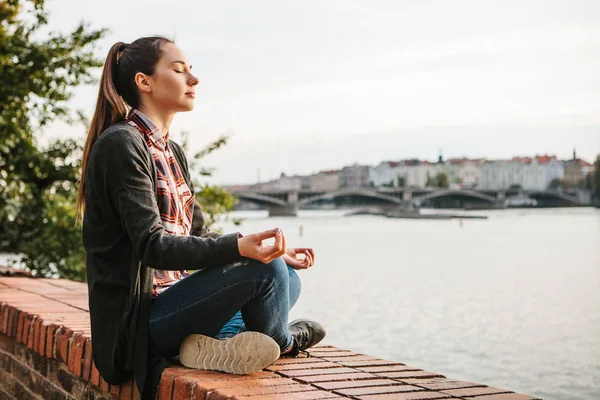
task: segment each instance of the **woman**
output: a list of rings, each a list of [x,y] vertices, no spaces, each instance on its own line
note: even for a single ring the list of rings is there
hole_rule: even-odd
[[[298,276],[286,263],[297,269],[311,267],[315,261],[313,249],[287,249],[284,234],[278,229],[243,236],[235,233],[213,238],[190,236],[194,204],[194,191],[183,149],[169,138],[169,127],[176,112],[193,110],[197,80],[185,55],[171,40],[161,37],[145,37],[128,44],[118,43],[112,46],[105,62],[97,103],[84,150],[81,180],[78,197],[78,215],[83,225],[83,242],[85,247],[94,361],[103,378],[110,384],[120,384],[133,375],[143,398],[153,398],[163,369],[169,365],[167,359],[178,356],[184,366],[243,374],[263,369],[282,355],[293,356],[322,340],[326,332],[320,324],[308,320],[297,320],[288,325],[288,313],[300,291]],[[274,238],[273,246],[263,246],[262,240]],[[191,275],[188,270],[199,270]]]

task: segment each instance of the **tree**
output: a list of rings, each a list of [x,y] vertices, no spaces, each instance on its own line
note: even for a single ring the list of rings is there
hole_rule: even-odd
[[[46,275],[53,272],[68,278],[83,278],[84,265],[80,230],[74,227],[74,205],[76,183],[79,177],[82,144],[72,140],[53,140],[48,148],[41,148],[36,140],[45,125],[58,119],[73,123],[81,119],[82,113],[70,110],[67,105],[76,86],[94,82],[92,71],[103,64],[94,55],[95,43],[106,34],[106,29],[92,30],[82,22],[70,34],[48,33],[40,40],[34,39],[42,27],[47,26],[48,14],[44,9],[45,0],[9,0],[0,2],[0,75],[2,79],[0,91],[0,202],[0,252],[22,253],[24,263],[35,274]]]
[[[520,184],[511,184],[508,189],[510,191],[522,191],[523,189],[522,185]]]
[[[428,174],[426,186],[441,188],[448,188],[449,184],[449,180],[448,175],[442,172],[438,172],[434,177],[430,177]]]
[[[559,178],[554,178],[550,183],[548,187],[548,189],[553,190],[561,190],[563,185],[563,181]]]

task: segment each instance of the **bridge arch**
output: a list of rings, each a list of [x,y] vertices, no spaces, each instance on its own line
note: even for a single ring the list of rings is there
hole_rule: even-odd
[[[525,193],[528,197],[538,200],[545,199],[552,199],[561,200],[571,205],[579,204],[579,199],[575,196],[566,194],[562,192],[550,191],[529,191]]]
[[[462,197],[476,199],[481,200],[487,202],[491,204],[496,204],[497,200],[496,198],[491,196],[474,191],[468,190],[459,190],[450,189],[446,190],[442,190],[436,191],[420,196],[414,198],[413,201],[416,205],[418,205],[428,200],[439,198],[455,196],[456,197]]]
[[[242,200],[253,202],[261,205],[268,206],[277,206],[284,207],[288,204],[286,201],[269,196],[254,192],[233,192],[232,194]]]
[[[299,206],[302,206],[316,201],[328,199],[332,199],[342,197],[347,197],[351,196],[364,197],[381,200],[393,204],[402,204],[403,202],[401,199],[391,196],[380,193],[374,190],[370,190],[360,189],[345,189],[304,198],[298,202]]]

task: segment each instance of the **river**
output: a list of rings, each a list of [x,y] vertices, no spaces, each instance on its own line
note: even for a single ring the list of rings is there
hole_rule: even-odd
[[[490,216],[484,220],[431,220],[409,220],[370,216],[343,217],[343,211],[301,211],[297,218],[268,218],[265,211],[236,211],[233,216],[246,218],[240,228],[227,221],[220,223],[226,233],[237,230],[247,234],[279,226],[283,230],[289,247],[312,246],[316,254],[315,267],[300,273],[303,283],[303,293],[290,318],[307,317],[320,321],[328,328],[326,343],[444,374],[449,378],[484,383],[551,400],[600,399],[600,210],[589,208],[479,211],[472,214]]]

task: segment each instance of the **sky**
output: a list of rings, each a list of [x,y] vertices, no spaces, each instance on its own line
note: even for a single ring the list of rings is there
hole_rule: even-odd
[[[233,135],[226,146],[202,160],[205,166],[218,169],[210,183],[223,184],[252,183],[276,178],[281,174],[307,174],[357,163],[376,165],[381,161],[408,158],[436,159],[441,152],[444,158],[463,157],[498,159],[519,155],[552,154],[569,159],[575,147],[578,156],[593,162],[600,149],[600,2],[596,0],[452,0],[386,0],[276,0],[230,1],[182,0],[175,2],[148,0],[85,2],[77,0],[47,0],[51,30],[69,32],[83,19],[93,28],[110,28],[110,33],[98,43],[96,53],[104,59],[111,45],[118,41],[130,42],[141,36],[160,34],[171,36],[187,55],[199,80],[194,111],[177,114],[171,128],[171,137],[178,141],[181,131],[189,132],[188,158],[226,131]],[[97,95],[97,86],[74,88],[73,105],[92,115]],[[84,127],[55,123],[45,130],[44,137],[85,137]]]

